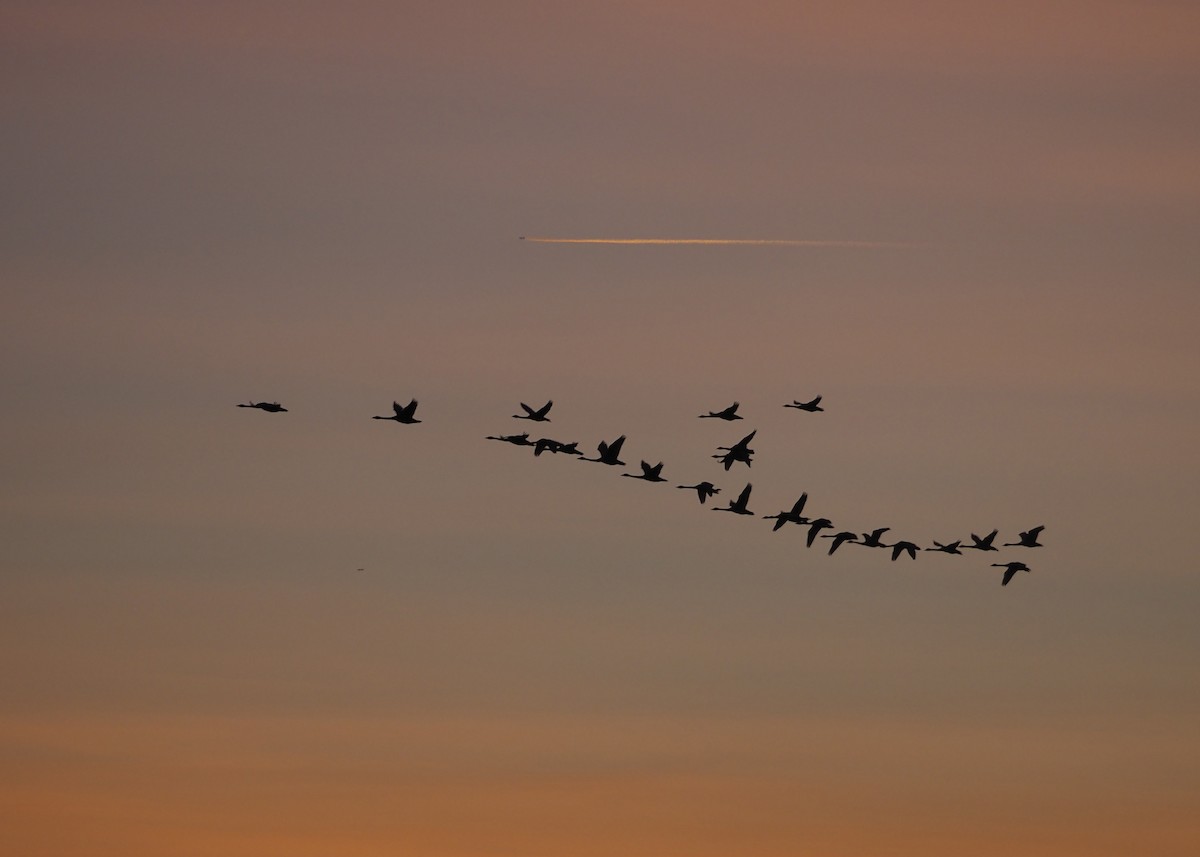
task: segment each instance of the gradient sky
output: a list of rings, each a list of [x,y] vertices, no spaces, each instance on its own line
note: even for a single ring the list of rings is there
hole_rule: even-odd
[[[1200,598],[1193,524],[1200,505],[1200,9],[1188,2],[360,2],[6,2],[0,5],[0,279],[5,454],[0,465],[0,851],[6,854],[144,857],[547,857],[1191,855],[1200,852]],[[884,526],[921,544],[1046,524],[1040,551],[890,562],[882,551],[806,551],[801,529],[711,513],[684,492],[482,439],[523,427],[508,415],[553,397],[549,435],[586,447],[626,433],[625,461],[662,460],[671,483],[710,478],[733,495],[749,477],[760,516],[810,493],[809,510],[853,530]],[[652,246],[532,243],[516,236],[882,242],[904,246]],[[724,473],[708,454],[757,428],[755,467]],[[413,396],[422,425],[370,421]],[[1013,558],[1033,566],[1004,589],[989,562]],[[738,399],[745,423],[694,419]],[[827,411],[805,415],[779,405],[821,393]],[[235,409],[250,398],[283,401],[287,415]]]

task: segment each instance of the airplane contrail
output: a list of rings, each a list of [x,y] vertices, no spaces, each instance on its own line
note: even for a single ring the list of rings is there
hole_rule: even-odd
[[[748,239],[696,238],[562,238],[538,236],[519,236],[519,240],[538,243],[576,244],[634,245],[694,245],[717,246],[773,246],[818,247],[896,248],[911,248],[919,245],[907,242],[849,240]]]

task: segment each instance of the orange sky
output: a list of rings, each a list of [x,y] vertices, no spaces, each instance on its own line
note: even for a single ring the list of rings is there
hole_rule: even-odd
[[[0,105],[5,121],[0,262],[6,452],[0,482],[0,853],[25,855],[454,857],[786,855],[1190,855],[1200,848],[1199,666],[1192,519],[1200,503],[1200,347],[1196,346],[1200,12],[1177,2],[909,3],[205,3],[6,3],[0,11]],[[881,526],[921,544],[1047,525],[1038,551],[893,561],[882,551],[805,549],[803,529],[708,512],[673,484],[714,480],[729,499],[751,480],[755,515],[773,514],[808,491],[810,511],[858,532]],[[524,428],[592,448],[626,433],[625,461],[664,461],[667,486],[482,439]],[[551,244],[519,236],[843,242],[826,246]],[[726,473],[708,456],[755,428],[755,466]],[[553,397],[552,424],[524,426],[509,415]],[[370,421],[416,396],[420,426]],[[1014,558],[1034,567],[1002,589],[993,562]],[[739,400],[744,423],[695,419]],[[780,405],[821,393],[826,412],[801,414]],[[234,409],[247,399],[283,401],[287,415]]]

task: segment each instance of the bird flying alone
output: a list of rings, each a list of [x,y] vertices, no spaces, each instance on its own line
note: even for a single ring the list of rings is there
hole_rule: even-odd
[[[547,415],[553,405],[553,401],[549,400],[544,406],[536,410],[523,402],[519,403],[525,413],[520,415],[516,414],[512,415],[515,419],[526,419],[539,422],[549,422]]]
[[[373,416],[372,419],[385,420],[393,420],[399,423],[406,424],[413,424],[423,422],[415,417],[415,412],[418,404],[417,400],[413,399],[406,405],[402,406],[397,402],[393,402],[394,415],[390,416]]]
[[[242,404],[238,404],[237,407],[242,408],[256,408],[270,413],[287,412],[287,409],[282,406],[277,402],[252,402]]]

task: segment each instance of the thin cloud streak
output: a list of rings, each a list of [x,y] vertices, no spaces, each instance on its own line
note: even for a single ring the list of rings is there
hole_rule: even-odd
[[[538,243],[577,244],[635,245],[768,246],[817,247],[846,247],[892,249],[905,249],[921,246],[915,243],[905,242],[849,240],[746,239],[706,238],[560,238],[536,236],[520,236],[520,240]]]

